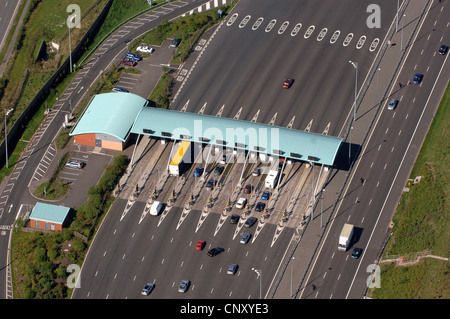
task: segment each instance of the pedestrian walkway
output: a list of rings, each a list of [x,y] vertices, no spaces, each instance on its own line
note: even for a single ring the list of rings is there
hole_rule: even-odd
[[[399,13],[399,17],[408,17],[407,21],[403,21],[404,28],[395,33],[395,23],[392,24],[384,42],[379,51],[370,71],[371,75],[367,78],[367,82],[362,86],[357,100],[361,99],[356,112],[356,121],[350,126],[347,122],[347,141],[348,143],[350,128],[352,144],[363,145],[376,118],[379,111],[389,97],[389,90],[395,81],[398,72],[403,62],[405,53],[421,20],[420,19],[428,4],[427,0],[413,1],[406,1]],[[326,227],[321,228],[321,221],[319,217],[323,217],[323,221],[329,221],[336,205],[335,201],[344,188],[347,177],[347,172],[340,171],[333,177],[333,184],[328,186],[323,200],[324,216],[320,216],[315,210],[314,219],[309,221],[308,225],[297,241],[293,240],[281,264],[279,276],[283,275],[281,279],[275,279],[268,294],[268,298],[282,299],[299,298],[303,288],[303,282],[317,252],[321,241],[325,233]],[[293,275],[287,275],[286,271],[291,271]]]

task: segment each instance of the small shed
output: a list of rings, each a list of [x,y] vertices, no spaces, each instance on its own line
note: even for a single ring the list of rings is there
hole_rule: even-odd
[[[43,230],[52,230],[61,231],[65,225],[68,219],[70,208],[67,207],[38,202],[33,209],[29,217],[30,221],[30,227],[33,228]]]

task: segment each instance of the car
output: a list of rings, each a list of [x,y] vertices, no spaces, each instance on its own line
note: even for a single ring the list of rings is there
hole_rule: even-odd
[[[278,171],[281,171],[283,167],[284,163],[284,159],[280,159],[279,163],[278,164]]]
[[[127,53],[126,55],[126,59],[137,61],[143,60],[141,59],[143,58],[139,56],[139,55],[131,53]]]
[[[240,217],[238,216],[240,215],[232,214],[230,218],[230,223],[232,224],[236,224],[239,220]]]
[[[255,168],[252,173],[253,176],[259,176],[261,172],[261,169],[259,168]]]
[[[245,198],[239,198],[236,204],[236,208],[241,209],[243,209],[245,206],[247,202],[247,199]]]
[[[236,273],[238,266],[237,264],[231,264],[228,266],[227,273],[227,274],[232,275],[234,275]]]
[[[206,186],[206,190],[211,191],[214,187],[216,182],[214,181],[216,180],[211,179],[207,182]]]
[[[240,243],[243,244],[247,244],[251,237],[251,234],[246,232],[244,232],[241,237],[240,239]]]
[[[155,51],[154,48],[151,47],[147,45],[142,45],[138,46],[136,50],[139,52],[150,54],[154,52]]]
[[[441,45],[440,49],[439,47],[438,53],[441,55],[445,55],[448,52],[449,48],[449,46],[445,45]]]
[[[248,228],[254,225],[254,224],[257,220],[257,218],[255,217],[249,217],[246,221],[244,225],[244,226]]]
[[[224,251],[224,249],[220,247],[216,247],[211,249],[210,249],[207,254],[208,256],[213,257],[219,254]]]
[[[392,98],[389,103],[387,107],[388,110],[394,110],[397,106],[399,102],[399,101],[393,98]]]
[[[264,191],[261,197],[262,200],[267,200],[269,199],[271,194],[270,193],[269,191]]]
[[[188,280],[181,280],[180,284],[178,288],[178,292],[183,293],[184,293],[188,290],[190,283],[190,281]]]
[[[204,170],[203,168],[195,168],[193,176],[196,177],[200,177],[202,174]]]
[[[262,212],[264,209],[266,205],[264,204],[266,203],[258,202],[255,208],[256,211],[258,212]]]
[[[141,292],[142,295],[149,295],[154,288],[155,285],[152,283],[147,283],[144,287]]]
[[[80,161],[74,160],[70,160],[66,162],[66,166],[71,167],[69,168],[83,169],[81,168],[85,167],[85,163]]]
[[[282,87],[286,89],[290,88],[292,85],[294,81],[294,79],[290,78],[286,78],[283,83]]]
[[[113,87],[112,92],[122,92],[126,93],[130,92],[126,89],[121,87],[115,86],[117,87]]]
[[[355,247],[352,253],[351,257],[355,259],[358,259],[362,251],[362,249],[357,247]]]
[[[137,65],[137,62],[135,61],[131,61],[133,60],[125,59],[127,60],[123,60],[122,63],[122,64],[127,66],[131,66],[133,67]]]
[[[214,171],[214,175],[217,176],[221,175],[224,169],[224,167],[222,166],[217,166]]]
[[[178,46],[180,44],[181,40],[182,39],[177,38],[174,38],[171,43],[169,47],[173,47],[174,48]]]
[[[414,77],[412,82],[415,84],[419,84],[422,80],[423,78],[423,74],[419,73],[416,73]]]
[[[227,164],[228,163],[230,158],[233,155],[229,153],[226,153],[222,155],[222,158],[219,163],[223,165]]]
[[[206,243],[204,240],[199,240],[196,245],[195,248],[195,250],[199,251],[203,250],[204,247]]]
[[[251,188],[252,190],[251,184],[250,186],[249,184],[245,186],[244,189],[244,193],[248,194],[251,193]]]

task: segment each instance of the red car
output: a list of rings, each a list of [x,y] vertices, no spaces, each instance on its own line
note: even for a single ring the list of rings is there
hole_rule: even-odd
[[[196,245],[195,248],[195,250],[199,251],[203,250],[204,247],[206,243],[204,240],[199,240]]]
[[[129,60],[126,60],[122,61],[122,65],[123,64],[127,66],[134,66],[132,67],[136,66],[137,62]]]
[[[287,89],[291,87],[294,81],[294,79],[290,78],[286,78],[283,83],[283,88],[286,88]]]

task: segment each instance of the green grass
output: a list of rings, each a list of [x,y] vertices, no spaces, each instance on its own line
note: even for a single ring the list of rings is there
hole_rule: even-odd
[[[445,257],[450,257],[450,163],[449,159],[450,141],[450,85],[445,93],[417,159],[411,174],[411,180],[417,176],[422,176],[421,181],[415,185],[411,183],[409,192],[403,194],[398,207],[393,218],[394,225],[393,234],[384,252],[384,256],[404,256],[409,259],[413,259],[418,252],[429,251],[434,255]],[[381,289],[371,289],[368,295],[375,298],[410,299],[414,298],[441,299],[450,299],[450,262],[427,258],[417,264],[408,266],[396,266],[392,264],[381,264]]]

